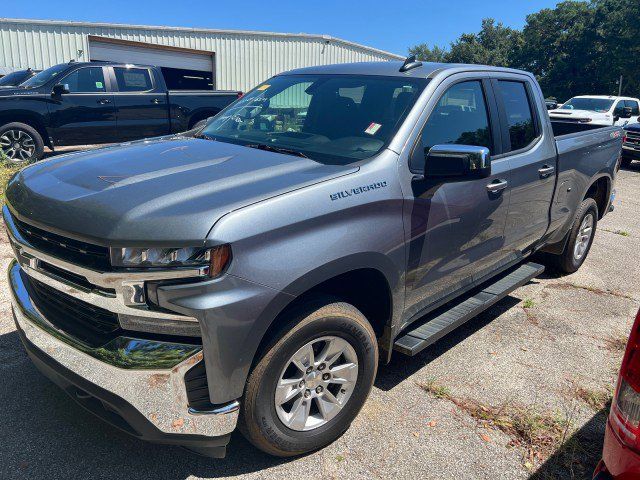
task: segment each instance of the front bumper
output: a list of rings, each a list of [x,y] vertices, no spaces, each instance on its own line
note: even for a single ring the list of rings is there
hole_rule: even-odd
[[[640,146],[633,146],[624,144],[622,148],[622,154],[623,158],[629,158],[633,160],[640,160]]]
[[[16,325],[26,349],[36,365],[44,374],[61,387],[83,406],[123,431],[149,441],[179,445],[213,456],[222,456],[230,434],[235,428],[238,415],[238,401],[203,411],[196,411],[189,408],[184,379],[185,373],[203,358],[202,350],[191,345],[119,337],[121,341],[99,347],[79,349],[77,341],[57,328],[42,315],[31,299],[26,285],[27,275],[14,260],[9,269],[9,282]],[[169,352],[179,362],[170,368],[154,368],[152,363],[142,368],[132,368],[128,359],[135,359],[134,364],[140,366],[147,358],[150,363],[156,360],[158,351]]]

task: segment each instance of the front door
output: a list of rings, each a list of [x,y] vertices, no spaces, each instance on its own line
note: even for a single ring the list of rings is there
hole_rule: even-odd
[[[85,145],[114,142],[116,121],[113,95],[107,91],[103,67],[82,67],[70,73],[58,82],[68,86],[69,92],[59,95],[53,95],[50,104],[50,120],[54,140],[56,145]]]
[[[169,110],[166,93],[155,80],[150,69],[133,67],[113,67],[114,79],[116,87],[115,97],[117,124],[117,133],[119,141],[134,140],[170,134]]]
[[[413,198],[407,203],[410,235],[407,276],[407,319],[421,310],[468,286],[497,268],[505,261],[504,232],[510,193],[510,172],[508,159],[493,160],[489,178],[431,179],[414,180],[413,185]],[[425,124],[418,143],[419,154],[413,153],[411,170],[417,173],[423,170],[426,155],[432,146],[444,144],[459,144],[488,147],[493,154],[496,150],[497,115],[487,80],[466,80],[449,86],[442,94]],[[503,187],[497,189],[488,186],[497,182]]]

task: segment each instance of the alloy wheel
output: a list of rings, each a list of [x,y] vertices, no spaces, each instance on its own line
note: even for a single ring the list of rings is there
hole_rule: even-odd
[[[274,401],[278,417],[288,428],[298,431],[308,431],[325,425],[342,410],[354,391],[358,375],[358,359],[354,348],[344,339],[334,336],[326,336],[310,341],[299,349],[288,361],[280,376],[276,387]]]
[[[30,161],[35,153],[36,147],[34,139],[25,131],[17,129],[12,129],[4,132],[0,137],[0,149],[11,163],[22,163]]]
[[[594,217],[592,213],[588,213],[584,218],[580,226],[574,247],[574,258],[579,261],[583,258],[587,251],[593,233]]]

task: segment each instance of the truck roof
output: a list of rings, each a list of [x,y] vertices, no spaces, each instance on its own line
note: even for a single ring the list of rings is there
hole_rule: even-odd
[[[630,100],[638,100],[637,98],[631,97],[622,96],[618,97],[619,96],[603,95],[578,95],[571,98],[582,98],[603,99],[608,99],[613,100],[617,99]]]
[[[524,74],[531,76],[529,72],[513,69],[483,65],[422,62],[422,65],[403,72],[399,71],[405,62],[400,61],[380,61],[376,62],[364,62],[337,64],[307,67],[292,70],[282,73],[291,74],[340,74],[363,75],[391,76],[421,78],[432,78],[437,74],[444,71],[467,71],[471,70],[476,71],[496,71],[508,73],[515,73]]]

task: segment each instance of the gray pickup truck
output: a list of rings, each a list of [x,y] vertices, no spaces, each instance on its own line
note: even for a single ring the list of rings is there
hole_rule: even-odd
[[[370,392],[379,362],[388,363],[392,353],[414,355],[539,274],[545,267],[527,260],[534,253],[564,272],[575,272],[588,255],[598,220],[610,210],[622,142],[621,129],[550,122],[540,88],[531,73],[472,65],[423,64],[412,59],[402,62],[348,64],[307,68],[277,75],[239,99],[197,131],[50,159],[22,170],[9,182],[3,215],[16,258],[8,270],[17,330],[35,365],[82,406],[126,432],[149,441],[179,445],[208,456],[222,457],[236,425],[256,447],[274,455],[291,456],[321,448],[340,436],[355,418]]]

